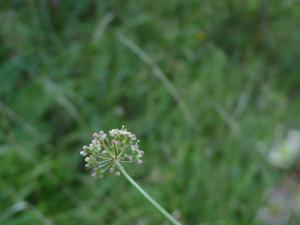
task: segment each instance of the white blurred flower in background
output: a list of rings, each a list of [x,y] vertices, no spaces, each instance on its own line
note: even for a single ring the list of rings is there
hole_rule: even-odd
[[[271,150],[269,156],[269,162],[274,166],[282,168],[289,168],[299,159],[300,155],[300,132],[297,130],[291,130],[285,139],[274,146]]]
[[[288,133],[286,138],[280,141],[276,144],[273,147],[269,152],[268,159],[271,165],[279,169],[284,169],[282,170],[290,169],[291,171],[285,176],[279,182],[276,186],[268,190],[266,205],[259,209],[257,215],[257,219],[264,224],[269,225],[288,225],[292,217],[300,218],[300,186],[299,175],[295,169],[296,165],[300,158],[300,131],[296,130],[292,130],[288,132]]]

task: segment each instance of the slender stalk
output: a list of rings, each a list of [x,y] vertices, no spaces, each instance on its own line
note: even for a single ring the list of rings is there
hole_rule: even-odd
[[[175,219],[161,206],[144,190],[140,187],[126,171],[122,165],[118,162],[115,162],[121,173],[129,182],[130,183],[134,186],[136,190],[142,194],[159,212],[169,220],[172,224],[176,225],[180,225],[182,224]]]

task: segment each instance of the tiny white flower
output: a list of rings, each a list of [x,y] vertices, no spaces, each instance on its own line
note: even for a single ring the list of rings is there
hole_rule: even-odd
[[[138,145],[131,145],[132,152],[133,151],[137,151],[138,149]]]
[[[139,151],[138,154],[139,157],[143,157],[144,153],[144,151]]]
[[[80,155],[85,156],[88,154],[84,151],[80,151]]]
[[[93,133],[92,137],[93,135],[93,138],[97,138],[98,136],[98,134],[97,133]]]

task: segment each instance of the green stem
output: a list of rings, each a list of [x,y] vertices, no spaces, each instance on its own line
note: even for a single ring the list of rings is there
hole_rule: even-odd
[[[118,162],[115,163],[120,171],[130,183],[134,186],[136,190],[142,194],[159,212],[167,218],[172,224],[176,225],[180,225],[182,224],[175,219],[161,206],[145,191],[136,183],[126,171],[122,165]]]

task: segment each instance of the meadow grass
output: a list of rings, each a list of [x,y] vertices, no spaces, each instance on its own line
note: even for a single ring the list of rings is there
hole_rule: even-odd
[[[123,180],[108,176],[104,182],[92,179],[85,171],[79,152],[83,144],[89,140],[91,133],[125,125],[142,139],[141,147],[147,156],[145,163],[139,170],[128,168],[129,173],[152,195],[185,224],[198,225],[240,225],[259,224],[255,219],[258,209],[264,204],[266,191],[277,183],[284,173],[275,170],[267,162],[268,150],[276,138],[290,129],[299,127],[300,100],[299,55],[300,50],[299,7],[295,1],[192,1],[169,0],[163,1],[105,1],[81,0],[75,1],[16,0],[1,2],[0,19],[0,224],[9,225],[61,224],[84,225],[100,224],[121,225],[132,224],[145,225],[168,224]]]

